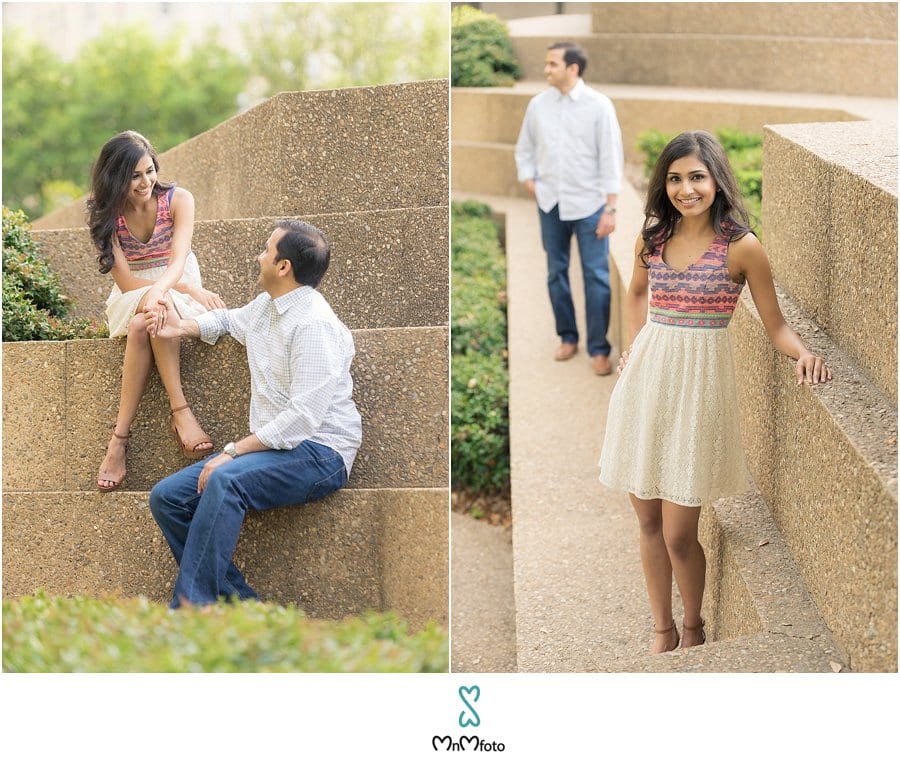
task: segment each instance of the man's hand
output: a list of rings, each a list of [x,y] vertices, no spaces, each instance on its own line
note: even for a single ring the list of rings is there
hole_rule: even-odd
[[[148,304],[144,306],[145,327],[152,338],[175,338],[181,335],[181,320],[171,301],[168,297],[160,298],[154,305]]]
[[[535,179],[529,179],[524,181],[524,186],[526,190],[532,198],[536,198],[535,189]]]
[[[611,234],[615,229],[615,214],[604,210],[599,219],[596,231],[596,237],[600,239],[604,238]]]
[[[198,479],[198,494],[202,494],[207,484],[210,477],[215,470],[222,465],[233,460],[231,456],[225,453],[221,453],[206,462]]]

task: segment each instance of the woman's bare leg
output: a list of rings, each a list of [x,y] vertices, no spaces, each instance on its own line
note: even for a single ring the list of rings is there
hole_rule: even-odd
[[[692,629],[685,629],[683,633],[683,647],[701,644],[702,640],[700,627],[702,602],[705,586],[706,563],[705,554],[698,538],[698,526],[700,514],[700,507],[683,506],[662,500],[662,520],[665,543],[684,606],[684,625]]]
[[[180,339],[151,338],[150,342],[158,371],[168,397],[171,410],[175,410],[188,404],[184,394],[180,374]],[[173,414],[173,421],[182,439],[187,442],[195,442],[207,437],[189,407]],[[212,442],[198,444],[195,451],[207,453],[212,452]]]
[[[148,335],[144,327],[143,317],[139,314],[130,321],[126,342],[123,365],[119,407],[114,430],[121,437],[111,436],[105,457],[100,467],[98,479],[98,487],[111,488],[123,479],[126,471],[125,454],[127,439],[121,438],[128,435],[148,380],[153,358]]]
[[[646,500],[629,495],[631,501],[638,518],[640,531],[640,553],[656,634],[651,653],[660,653],[674,649],[677,643],[677,634],[674,628],[667,630],[673,622],[672,607],[672,567],[664,538],[662,503],[660,499]]]

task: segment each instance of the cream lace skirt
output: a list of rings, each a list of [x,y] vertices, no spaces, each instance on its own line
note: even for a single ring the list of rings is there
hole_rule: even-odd
[[[144,287],[123,293],[115,284],[106,302],[106,314],[111,337],[127,336],[129,323],[149,286]],[[195,318],[207,311],[205,307],[189,296],[170,289],[169,294],[181,318]],[[191,251],[186,259],[183,275],[180,282],[202,286],[199,266],[195,256]],[[135,276],[144,279],[156,281],[165,273],[167,266],[161,266],[143,270],[135,271]]]
[[[738,404],[730,340],[727,329],[685,328],[648,321],[635,340],[631,357],[611,396],[600,465],[600,481],[611,488],[623,490],[645,499],[661,498],[681,505],[698,506],[724,496],[744,492],[748,487],[740,433]]]

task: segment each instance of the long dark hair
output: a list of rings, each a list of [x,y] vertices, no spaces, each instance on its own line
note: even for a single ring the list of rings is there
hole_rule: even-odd
[[[156,151],[145,137],[134,131],[125,131],[109,139],[104,145],[92,169],[91,193],[87,203],[88,221],[91,237],[99,252],[97,257],[100,273],[108,273],[113,267],[112,237],[115,233],[118,216],[122,213],[134,170],[138,162],[145,154],[149,155],[157,172],[159,171],[159,161]],[[158,180],[152,192],[158,196],[167,192],[173,186]]]
[[[696,155],[709,171],[717,189],[710,212],[712,227],[719,235],[728,235],[730,240],[736,240],[751,232],[750,221],[733,171],[722,146],[714,136],[704,131],[692,131],[682,133],[671,140],[663,150],[653,170],[649,183],[645,208],[645,219],[641,234],[645,246],[640,255],[644,267],[649,267],[648,258],[655,248],[669,240],[673,235],[681,216],[669,200],[666,190],[668,170],[672,163],[686,156]]]

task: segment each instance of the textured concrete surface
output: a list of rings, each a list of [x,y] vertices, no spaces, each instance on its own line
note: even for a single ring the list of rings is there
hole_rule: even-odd
[[[448,191],[448,80],[435,80],[383,86],[283,93],[160,155],[161,175],[190,189],[195,196],[197,220],[306,215],[339,212],[444,206]],[[83,225],[82,201],[35,222],[35,228],[68,228]]]
[[[5,491],[29,491],[39,482],[43,490],[92,490],[118,406],[124,340],[104,340],[4,344],[4,399],[3,482]],[[354,397],[363,420],[363,442],[351,475],[351,487],[446,487],[448,474],[447,328],[364,329],[354,332],[357,354],[353,365]],[[244,347],[226,336],[215,347],[188,340],[182,346],[182,376],[187,399],[216,447],[245,435],[249,413],[249,375]],[[169,428],[167,400],[158,376],[154,371],[133,424],[126,485],[129,490],[147,490],[162,477],[185,465]],[[34,394],[35,388],[49,391],[47,396]]]
[[[345,489],[311,505],[280,508],[248,515],[234,557],[250,583],[265,600],[297,604],[313,618],[336,618],[391,607],[418,629],[429,619],[447,625],[446,529],[447,490],[363,490]],[[4,495],[3,588],[6,597],[30,594],[41,588],[52,594],[96,596],[107,593],[146,597],[166,603],[178,569],[148,509],[146,492],[91,493],[39,491]],[[386,548],[385,531],[396,533],[399,518],[407,535],[416,536],[431,555],[418,571],[419,580],[403,581],[404,568],[397,568],[396,549]],[[433,563],[443,548],[444,563]]]
[[[449,493],[445,482],[442,488],[377,491],[380,517],[378,541],[383,608],[399,611],[416,628],[422,627],[429,619],[446,628],[449,624],[449,540],[448,512],[449,508]]]
[[[810,3],[785,2],[771,3],[704,3],[692,2],[675,4],[658,2],[654,3],[623,3],[593,4],[592,9],[592,30],[599,33],[623,33],[645,31],[651,33],[696,34],[698,29],[719,29],[725,34],[755,36],[767,36],[776,33],[783,37],[850,38],[897,40],[897,8],[895,3],[868,3],[852,4],[828,2]]]
[[[464,514],[451,512],[451,539],[452,567],[451,590],[451,671],[456,672],[490,673],[516,671],[515,609],[513,582],[512,528],[495,527]]]
[[[828,358],[836,379],[820,388],[795,385],[792,360],[776,356],[769,375],[767,366],[755,371],[743,355],[747,347],[751,357],[773,353],[751,299],[744,293],[734,324],[743,434],[752,465],[764,464],[759,486],[825,620],[848,655],[853,671],[894,671],[897,667],[897,409],[857,369],[854,363],[783,294],[778,294],[785,317],[812,349]],[[774,437],[754,421],[757,417],[774,421]]]
[[[405,210],[369,211],[306,216],[302,219],[321,228],[332,242],[332,261],[320,290],[349,328],[445,325],[449,316],[446,200],[442,206]],[[204,286],[219,293],[229,307],[244,305],[259,293],[257,258],[279,217],[198,221],[194,227],[193,248],[199,263]],[[98,273],[96,257],[86,228],[35,231],[45,257],[60,274],[67,294],[74,295],[73,314],[105,320],[105,303],[113,283],[111,276]]]
[[[768,127],[765,132],[763,219],[765,245],[771,257],[775,278],[895,404],[897,400],[897,122],[853,122],[840,124],[799,124]]]
[[[667,12],[682,16],[682,23],[673,28],[644,23],[651,4],[632,4],[634,9],[622,28],[612,31],[596,21],[593,32],[586,32],[583,21],[578,15],[553,20],[554,30],[545,29],[547,16],[521,20],[510,25],[512,46],[526,79],[541,79],[544,54],[548,45],[563,37],[581,45],[594,63],[592,76],[611,82],[641,84],[667,84],[691,87],[735,87],[744,89],[851,94],[895,97],[897,93],[896,9],[889,26],[878,21],[877,33],[843,37],[839,35],[816,36],[824,27],[814,23],[804,35],[801,16],[795,11],[790,14],[791,20],[798,20],[791,35],[782,35],[777,20],[780,3],[743,5],[754,9],[745,15],[750,19],[768,4],[773,24],[758,35],[744,31],[741,13],[725,11],[723,20],[718,18],[717,8],[728,8],[731,4],[708,4],[700,17],[711,16],[707,23],[697,22],[692,11],[685,12],[682,4],[671,4]],[[705,66],[684,66],[683,52],[686,37],[695,48],[702,48]],[[858,24],[852,22],[854,4],[844,4],[846,10],[825,15],[831,18],[847,16],[849,29],[864,29],[871,17]],[[594,10],[602,18],[602,9]],[[709,31],[727,29],[727,33]]]

